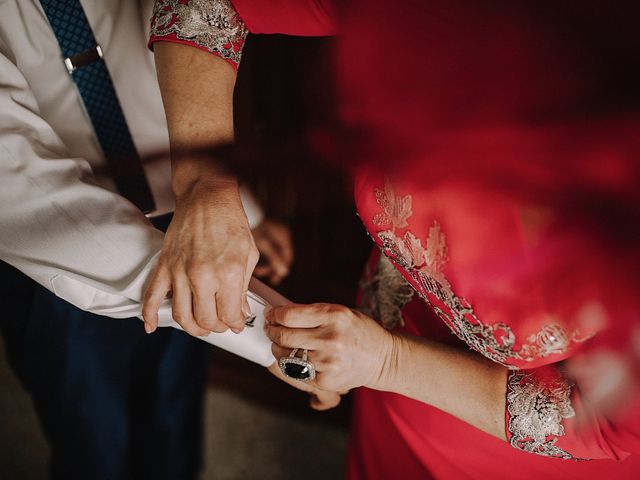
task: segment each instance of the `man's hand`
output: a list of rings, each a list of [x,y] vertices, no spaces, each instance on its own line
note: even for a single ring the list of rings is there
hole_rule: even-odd
[[[267,278],[272,285],[277,285],[287,276],[294,258],[294,253],[290,230],[287,226],[278,222],[272,220],[266,219],[257,226],[253,231],[254,240],[260,254],[260,260],[255,270],[254,274],[258,277],[263,278]]]
[[[151,333],[156,329],[158,322],[158,308],[170,292],[172,299],[173,318],[188,333],[195,336],[205,335],[211,332],[223,332],[230,328],[237,333],[243,330],[245,319],[249,312],[246,296],[249,281],[259,255],[254,243],[240,199],[236,181],[202,173],[194,177],[201,179],[176,193],[176,208],[173,219],[168,229],[158,263],[144,296],[143,313],[146,332]]]

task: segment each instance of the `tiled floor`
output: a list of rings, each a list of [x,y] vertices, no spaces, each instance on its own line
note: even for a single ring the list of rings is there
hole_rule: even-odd
[[[267,372],[251,365],[240,363],[246,385],[241,392],[231,390],[226,381],[233,373],[216,373],[215,367],[212,377],[215,384],[208,389],[206,401],[206,431],[204,480],[275,480],[297,478],[308,480],[342,478],[346,436],[344,411],[325,414],[308,412],[304,404],[305,398],[270,380]],[[13,377],[6,363],[0,341],[0,480],[37,480],[46,479],[48,447],[41,433],[28,396]],[[251,394],[259,391],[260,395]]]
[[[220,480],[250,479],[275,480],[296,478],[325,480],[342,478],[345,443],[345,430],[335,425],[326,425],[310,420],[302,420],[282,412],[272,412],[227,391],[210,389],[207,398],[207,460],[204,478]]]

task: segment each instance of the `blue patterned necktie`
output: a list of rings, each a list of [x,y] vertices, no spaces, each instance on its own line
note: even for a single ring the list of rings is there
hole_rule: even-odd
[[[76,84],[100,145],[107,161],[113,178],[119,192],[147,214],[155,209],[154,201],[138,154],[134,144],[106,65],[102,58],[104,52],[97,43],[79,0],[39,0],[60,46],[65,64]]]

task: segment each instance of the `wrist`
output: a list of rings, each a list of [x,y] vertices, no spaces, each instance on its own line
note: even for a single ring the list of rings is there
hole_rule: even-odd
[[[380,359],[377,372],[372,381],[365,385],[369,388],[382,391],[394,391],[400,369],[402,354],[405,342],[401,335],[384,330],[384,335],[382,345],[380,351],[382,353],[376,356]]]
[[[237,179],[233,176],[222,172],[211,159],[201,159],[189,157],[176,160],[172,160],[172,189],[177,202],[190,197],[194,194],[219,195],[229,195],[238,196],[238,184]]]

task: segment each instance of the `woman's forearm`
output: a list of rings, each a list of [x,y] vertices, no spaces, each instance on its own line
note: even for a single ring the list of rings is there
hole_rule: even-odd
[[[468,423],[501,439],[505,439],[505,402],[507,369],[473,352],[461,350],[419,338],[391,333],[368,316],[340,305],[328,304],[296,305],[292,304],[273,308],[266,312],[267,334],[274,343],[272,350],[276,359],[289,355],[292,348],[308,349],[317,373],[315,382],[321,389],[340,391],[362,386],[384,391],[394,392],[434,406]]]
[[[217,163],[214,154],[204,156],[203,148],[228,143],[233,140],[233,92],[236,75],[234,69],[221,58],[192,46],[162,41],[156,41],[154,48],[159,83],[166,114],[171,149],[172,185],[176,200],[176,206],[157,264],[145,291],[143,313],[148,333],[153,332],[158,324],[157,312],[164,299],[171,294],[173,318],[191,335],[200,336],[213,332],[221,333],[229,328],[237,334],[244,329],[249,310],[246,294],[251,276],[259,257],[241,201],[235,177],[225,174]]]
[[[192,150],[233,142],[233,95],[236,73],[224,59],[188,45],[166,42],[155,42],[154,51],[159,83],[166,115],[172,152],[172,181],[175,193],[178,197],[196,181],[210,181],[219,182],[225,179],[216,168],[211,158],[204,158],[201,154],[189,155]]]
[[[398,393],[436,407],[484,431],[505,440],[505,401],[507,369],[489,360],[474,352],[462,350],[408,335],[391,335],[392,345],[379,378],[371,387],[376,389]]]

